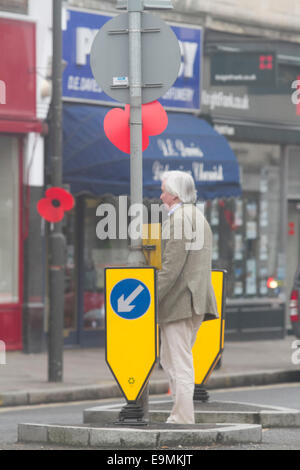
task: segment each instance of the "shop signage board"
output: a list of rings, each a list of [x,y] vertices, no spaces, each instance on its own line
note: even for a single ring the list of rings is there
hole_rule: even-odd
[[[103,104],[110,105],[119,103],[106,94],[98,84],[93,76],[90,64],[90,55],[92,44],[98,32],[113,16],[102,13],[98,13],[68,8],[66,12],[66,19],[63,32],[63,58],[66,64],[63,74],[63,100],[68,101]],[[181,62],[178,76],[175,82],[159,100],[165,108],[185,110],[199,110],[201,103],[200,99],[202,78],[202,56],[203,32],[201,28],[197,27],[170,25],[178,40],[181,53]]]
[[[275,61],[275,68],[262,70],[266,78],[270,71],[273,78],[265,86],[261,80],[259,84],[234,81],[234,84],[230,79],[230,74],[224,73],[224,79],[213,85],[212,80],[212,57],[205,56],[203,60],[203,83],[201,99],[201,113],[210,115],[219,132],[234,140],[248,142],[254,142],[298,145],[298,135],[299,121],[297,97],[299,91],[292,87],[300,72],[300,67],[280,63],[277,52],[277,57]],[[270,60],[261,62],[262,66],[272,65],[271,54],[258,54],[258,58],[262,56],[266,57],[270,56]],[[274,72],[277,83],[274,85]]]
[[[0,19],[0,30],[2,47],[1,50],[0,75],[0,117],[9,121],[16,120],[24,121],[36,119],[36,60],[35,56],[36,44],[36,26],[34,22],[28,21],[22,21],[4,17]]]
[[[198,332],[195,344],[192,351],[193,353],[195,380],[195,385],[204,385],[220,359],[224,345],[225,317],[225,280],[226,272],[222,270],[212,270],[212,283],[216,298],[219,317],[220,318],[203,322]]]
[[[243,53],[235,52],[224,52],[213,54],[211,58],[211,85],[222,86],[238,86],[236,85],[263,87],[269,88],[276,85],[277,75],[277,58],[275,53],[269,52],[250,52],[244,51]]]
[[[105,310],[106,332],[106,361],[111,371],[128,402],[135,402],[140,396],[148,381],[157,359],[158,353],[157,313],[156,304],[156,270],[152,267],[137,267],[132,268],[124,267],[107,267],[105,271]]]

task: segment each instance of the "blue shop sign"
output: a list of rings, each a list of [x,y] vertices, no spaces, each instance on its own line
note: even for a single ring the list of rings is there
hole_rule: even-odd
[[[66,63],[63,75],[63,98],[68,101],[92,102],[102,104],[117,103],[108,97],[97,84],[92,74],[90,66],[90,49],[95,36],[99,30],[112,16],[72,9],[67,9],[65,26],[63,32],[63,58]],[[167,108],[192,110],[200,109],[201,71],[201,64],[203,33],[201,28],[177,26],[170,25],[178,39],[182,55],[182,60],[178,78],[173,85],[159,101]]]

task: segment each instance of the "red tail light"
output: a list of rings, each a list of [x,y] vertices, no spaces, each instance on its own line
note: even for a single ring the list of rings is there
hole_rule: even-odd
[[[290,318],[291,322],[298,322],[299,320],[299,297],[298,290],[293,290],[291,293],[289,307]]]

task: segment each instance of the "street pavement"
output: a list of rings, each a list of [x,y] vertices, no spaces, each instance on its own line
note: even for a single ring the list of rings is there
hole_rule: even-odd
[[[47,352],[35,354],[26,354],[20,351],[6,352],[6,364],[0,364],[0,406],[8,406],[72,401],[81,400],[91,400],[121,396],[120,390],[105,361],[105,348],[94,348],[92,349],[65,349],[63,356],[63,381],[58,383],[48,381],[48,359]],[[288,335],[283,339],[266,340],[243,342],[225,342],[221,367],[213,371],[206,385],[206,389],[260,385],[284,382],[300,382],[300,364],[293,363],[292,356],[295,351],[294,347],[295,336]],[[150,394],[166,393],[168,389],[168,384],[163,370],[157,364],[150,378]]]

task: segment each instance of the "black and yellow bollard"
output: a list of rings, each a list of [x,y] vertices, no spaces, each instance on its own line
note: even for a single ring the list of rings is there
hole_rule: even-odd
[[[219,317],[220,318],[203,322],[198,332],[196,340],[193,350],[195,381],[194,401],[208,401],[209,397],[208,393],[205,388],[205,386],[212,372],[220,360],[224,347],[225,315],[225,292],[226,270],[212,270],[212,283],[216,298]]]
[[[105,310],[106,332],[106,361],[128,404],[122,410],[117,424],[134,425],[146,425],[143,415],[143,409],[136,403],[148,382],[158,357],[157,317],[156,298],[156,269],[152,267],[122,267],[118,268],[105,268]]]

